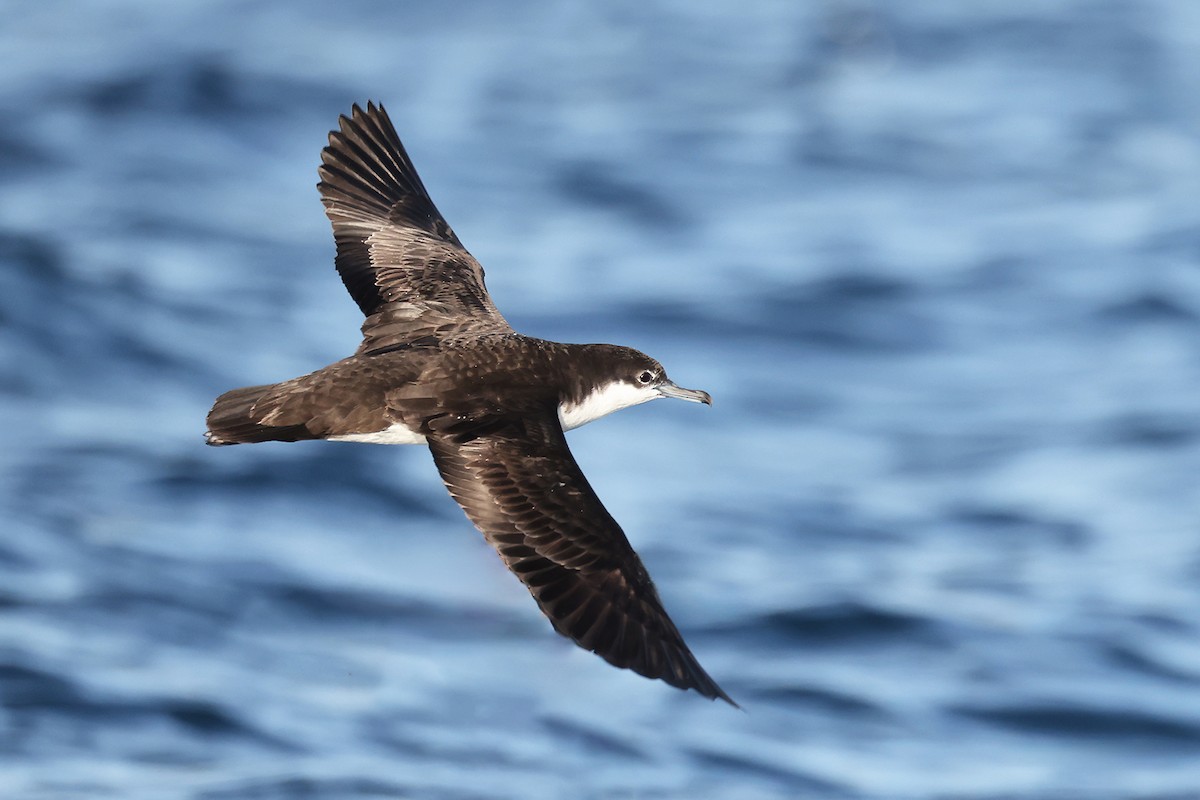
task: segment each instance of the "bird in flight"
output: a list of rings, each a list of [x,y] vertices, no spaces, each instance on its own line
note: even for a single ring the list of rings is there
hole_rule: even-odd
[[[737,706],[697,662],[664,608],[652,580],[621,529],[599,500],[570,452],[564,432],[620,409],[663,397],[712,404],[708,393],[674,385],[658,361],[634,349],[606,344],[564,344],[515,333],[495,307],[485,287],[484,272],[434,206],[382,105],[368,104],[342,117],[322,153],[318,187],[336,240],[336,270],[364,316],[363,339],[355,354],[307,375],[278,383],[234,389],[218,397],[207,418],[208,445],[310,440],[427,445],[447,489],[511,571],[523,582],[556,631],[616,666]]]

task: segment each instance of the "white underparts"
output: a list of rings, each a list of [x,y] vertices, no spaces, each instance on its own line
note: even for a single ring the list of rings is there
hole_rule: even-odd
[[[331,441],[340,441],[379,444],[404,445],[425,444],[427,439],[422,435],[415,433],[402,423],[396,423],[381,431],[341,435],[327,437]]]
[[[655,387],[640,386],[624,381],[615,381],[588,395],[580,402],[576,404],[562,403],[559,407],[559,418],[564,430],[574,429],[618,410],[652,400],[662,396]]]

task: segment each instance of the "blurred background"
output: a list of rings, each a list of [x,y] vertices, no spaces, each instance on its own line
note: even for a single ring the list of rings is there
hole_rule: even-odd
[[[13,0],[0,33],[0,520],[0,764],[5,796],[16,798],[970,798],[1200,798],[1200,6],[1188,0],[818,1],[514,3],[28,2]],[[665,603],[701,661],[746,713],[616,670],[557,636],[446,494],[424,449],[318,443],[206,449],[203,416],[222,390],[304,374],[353,351],[361,318],[332,269],[333,241],[314,186],[320,150],[340,113],[369,98],[384,102],[439,208],[484,266],[495,301],[518,330],[551,339],[627,343],[660,358],[680,384],[710,390],[714,408],[662,403],[630,410],[572,434],[574,453],[655,577]]]

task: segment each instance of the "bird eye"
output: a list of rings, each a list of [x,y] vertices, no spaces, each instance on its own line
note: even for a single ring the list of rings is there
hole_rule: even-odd
[[[638,380],[641,384],[645,385],[651,383],[654,378],[654,376],[652,372],[648,370],[643,370],[638,376]]]

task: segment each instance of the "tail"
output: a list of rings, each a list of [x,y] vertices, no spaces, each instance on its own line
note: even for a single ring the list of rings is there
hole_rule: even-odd
[[[288,425],[270,425],[255,421],[263,418],[262,409],[255,409],[257,402],[270,393],[277,385],[261,385],[231,390],[218,397],[207,417],[206,444],[216,446],[273,441],[295,441],[321,438],[312,434],[304,424]]]

